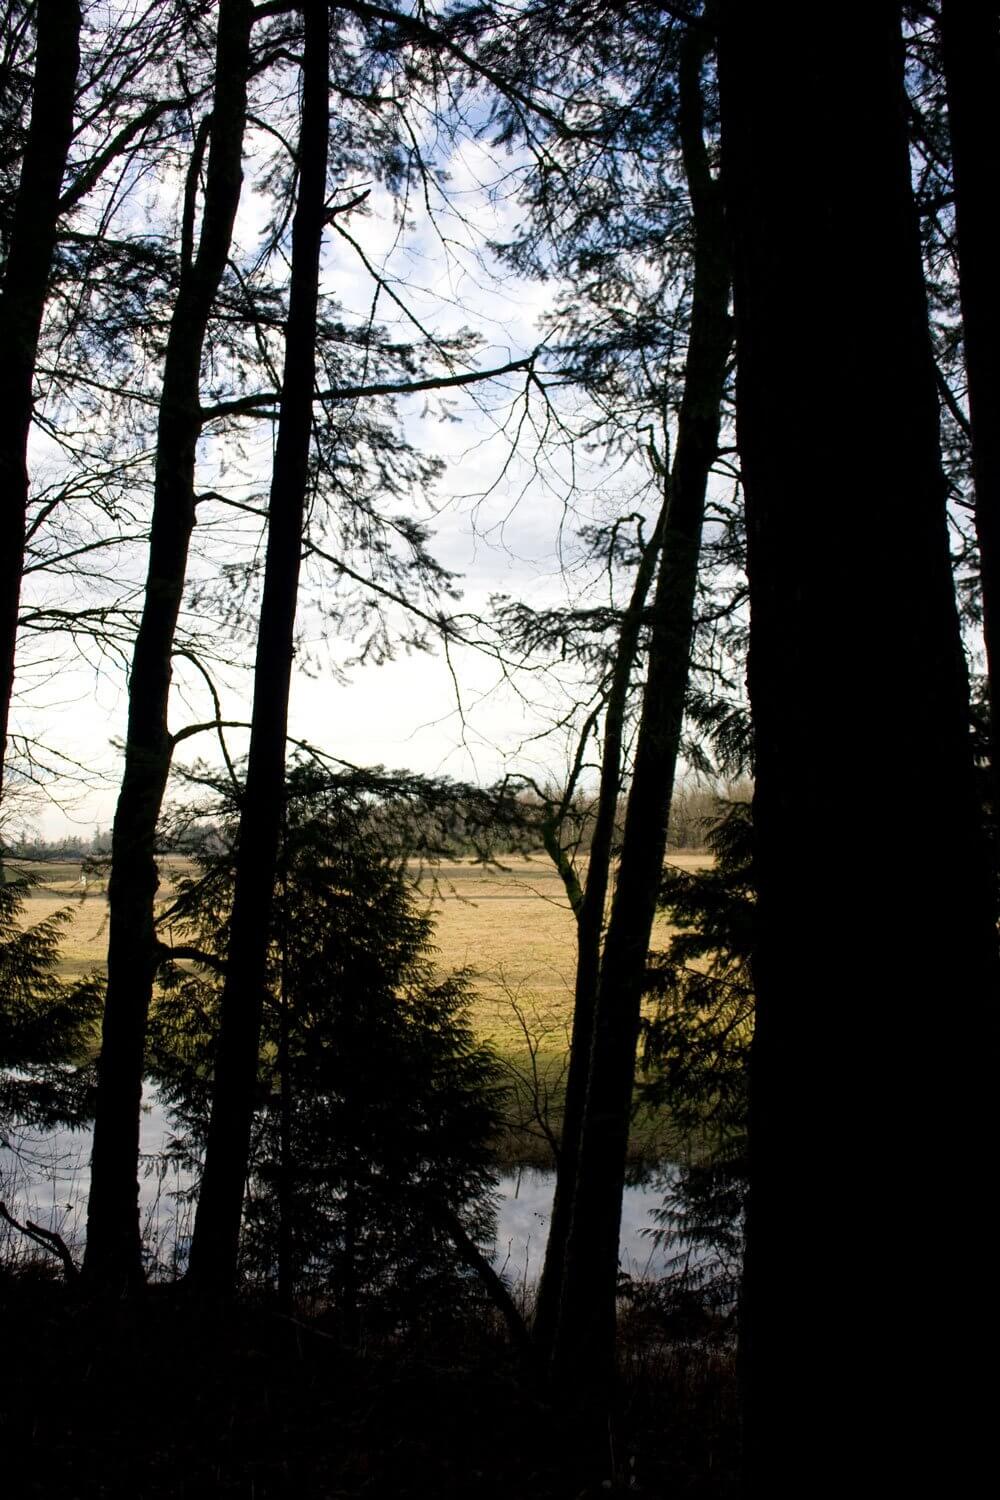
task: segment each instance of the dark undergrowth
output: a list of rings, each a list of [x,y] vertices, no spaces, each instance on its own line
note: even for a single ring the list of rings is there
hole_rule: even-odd
[[[176,1286],[154,1289],[139,1303],[90,1304],[40,1268],[0,1273],[3,1373],[0,1401],[0,1450],[7,1493],[53,1500],[154,1500],[215,1495],[264,1500],[274,1497],[482,1497],[486,1500],[566,1500],[617,1493],[723,1500],[736,1495],[735,1393],[731,1352],[710,1328],[677,1328],[659,1315],[655,1302],[623,1313],[623,1369],[618,1416],[607,1430],[547,1397],[519,1365],[489,1313],[355,1349],[347,1348],[323,1313],[290,1318],[263,1304],[241,1304],[222,1313],[191,1305]]]

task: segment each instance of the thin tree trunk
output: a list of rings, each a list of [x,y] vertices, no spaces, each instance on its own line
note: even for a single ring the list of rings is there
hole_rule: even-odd
[[[140,1106],[147,1020],[155,966],[154,902],[158,881],[155,859],[155,835],[173,749],[167,723],[173,645],[194,519],[196,446],[201,429],[200,372],[209,318],[227,260],[240,194],[252,7],[250,0],[220,0],[216,52],[216,81],[212,115],[197,136],[188,177],[183,226],[180,280],[168,337],[159,414],[149,560],[143,611],[132,660],[124,771],[113,828],[108,973],[92,1163],[85,1272],[90,1280],[116,1289],[142,1280],[137,1178]],[[210,139],[198,255],[192,255],[196,200],[206,136]]]
[[[294,1259],[293,1208],[295,1200],[292,1147],[293,1089],[291,1062],[292,1015],[288,981],[290,932],[289,921],[287,801],[283,806],[281,838],[284,846],[284,865],[281,876],[280,990],[279,996],[280,1018],[277,1063],[279,1086],[279,1149],[277,1283],[279,1307],[286,1313],[292,1312],[295,1281]]]
[[[39,0],[37,11],[37,40],[31,112],[0,298],[0,502],[3,532],[0,548],[0,801],[2,797],[10,704],[12,695],[29,486],[27,452],[32,414],[35,364],[55,245],[62,182],[73,132],[75,88],[79,66],[80,7],[76,0]]]
[[[720,191],[710,172],[703,133],[701,75],[705,52],[704,37],[693,32],[684,39],[680,70],[680,130],[695,224],[694,279],[689,345],[659,572],[653,606],[653,632],[617,881],[604,947],[594,1019],[587,1090],[552,1360],[552,1377],[556,1388],[607,1388],[613,1370],[619,1233],[641,1002],[648,951],[666,846],[668,817],[681,734],[693,637],[698,565],[708,477],[717,454],[721,401],[732,336],[728,308],[730,281]]]
[[[543,1357],[551,1345],[561,1291],[563,1264],[579,1155],[580,1133],[586,1094],[614,832],[622,770],[622,753],[627,699],[647,597],[654,578],[666,520],[667,501],[665,497],[655,528],[642,554],[629,605],[623,617],[613,663],[606,708],[598,798],[584,884],[581,890],[574,870],[566,885],[576,920],[577,955],[570,1054],[553,1200],[542,1275],[539,1281],[531,1335]],[[548,850],[559,866],[560,846]]]
[[[1000,159],[1000,129],[997,100],[1000,89],[1000,27],[996,5],[942,0],[940,20],[951,142],[959,264],[959,282],[971,428],[977,530],[990,705],[993,817],[1000,820],[1000,280],[996,271],[1000,242],[996,227],[997,164]]]
[[[762,0],[728,0],[719,55],[724,181],[733,240],[738,359],[738,436],[746,494],[751,612],[750,685],[756,752],[754,817],[757,926],[752,964],[758,1011],[751,1061],[750,1190],[742,1338],[747,1495],[848,1494],[861,1472],[873,1491],[964,1494],[976,1489],[963,1469],[984,1454],[975,1355],[961,1344],[967,1313],[954,1276],[958,1263],[976,1286],[988,1237],[993,1023],[998,977],[987,868],[975,802],[966,676],[949,555],[935,379],[909,166],[899,6],[858,0],[837,7],[833,47],[828,11],[803,6],[795,13],[795,66],[788,66],[789,8]],[[944,1203],[960,1205],[961,1229],[946,1228],[948,1269],[931,1266],[923,1224]],[[993,1348],[990,1299],[974,1297],[977,1346]],[[858,848],[849,829],[879,827],[877,849]]]
[[[326,5],[306,6],[298,201],[293,224],[289,303],[278,433],[270,496],[268,542],[256,657],[253,712],[247,778],[239,836],[229,954],[215,1072],[212,1113],[192,1245],[190,1280],[198,1290],[225,1297],[235,1286],[242,1206],[257,1085],[258,1052],[276,867],[285,790],[285,750],[296,606],[308,477],[314,386],[319,271],[325,211],[328,125],[329,13]]]

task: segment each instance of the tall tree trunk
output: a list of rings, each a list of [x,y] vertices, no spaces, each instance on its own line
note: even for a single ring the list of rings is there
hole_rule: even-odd
[[[277,1053],[279,1129],[277,1289],[279,1307],[286,1313],[292,1312],[295,1284],[293,1215],[295,1200],[294,1166],[292,1149],[293,1091],[291,1048],[293,1022],[288,982],[290,941],[287,874],[289,861],[287,816],[284,816],[280,837],[284,848],[284,868],[281,875],[281,908],[279,1002],[280,1024]],[[282,811],[287,815],[287,798]]]
[[[963,1494],[975,1487],[957,1478],[977,1446],[974,1402],[968,1401],[967,1430],[949,1429],[949,1402],[980,1379],[947,1322],[967,1319],[952,1278],[930,1267],[920,1218],[945,1200],[961,1205],[961,1230],[946,1229],[954,1266],[986,1243],[991,1035],[998,975],[986,863],[975,805],[965,668],[950,567],[934,373],[909,168],[899,6],[858,0],[837,7],[835,47],[826,10],[801,6],[794,15],[795,64],[789,65],[789,8],[767,0],[727,0],[720,49],[723,173],[733,241],[738,368],[738,436],[746,494],[751,604],[750,690],[757,752],[754,815],[758,918],[753,964],[758,1016],[751,1060],[750,1201],[741,1335],[748,1495],[846,1494],[862,1471],[873,1489]],[[858,848],[849,830],[879,827],[878,849]],[[976,1300],[975,1333],[989,1349],[989,1309]],[[933,1467],[939,1458],[954,1467],[945,1483]]]
[[[27,450],[32,416],[35,364],[55,244],[62,181],[73,132],[74,103],[79,61],[80,7],[76,0],[38,0],[37,37],[31,112],[0,297],[0,500],[3,532],[0,550],[0,794],[2,798],[9,715],[12,693],[21,580],[23,571],[28,490]]]
[[[728,309],[730,278],[719,185],[711,176],[703,133],[701,75],[705,54],[704,35],[692,31],[684,40],[679,76],[681,141],[694,216],[694,280],[688,353],[653,614],[653,632],[617,881],[602,958],[589,1059],[589,1073],[552,1358],[555,1386],[607,1388],[613,1370],[619,1232],[640,1013],[648,950],[666,846],[668,819],[684,713],[693,635],[697,577],[708,475],[717,455],[721,400],[732,337]]]
[[[225,1297],[235,1285],[241,1215],[257,1086],[258,1053],[275,878],[285,790],[285,750],[295,617],[308,477],[314,385],[319,271],[325,208],[328,137],[329,11],[325,4],[306,6],[298,199],[293,225],[289,302],[278,432],[270,495],[268,540],[255,667],[253,714],[247,776],[239,833],[234,901],[209,1134],[191,1252],[190,1281],[198,1290]]]
[[[1000,282],[996,270],[1000,241],[996,228],[997,168],[1000,150],[997,98],[1000,87],[1000,21],[995,5],[942,0],[940,19],[953,166],[961,307],[970,417],[984,629],[991,713],[991,761],[994,819],[1000,819]]]
[[[154,837],[171,761],[172,743],[167,724],[173,646],[194,519],[196,446],[201,431],[200,372],[209,318],[228,257],[241,186],[252,5],[249,0],[219,0],[215,82],[212,116],[198,134],[189,173],[184,211],[180,280],[168,337],[159,414],[149,560],[143,610],[132,661],[124,773],[113,827],[108,972],[92,1162],[85,1272],[91,1281],[117,1289],[142,1280],[137,1177],[140,1106],[147,1019],[155,966],[154,900],[158,884]],[[210,138],[198,255],[192,255],[196,201],[206,135]]]
[[[576,921],[577,953],[571,1043],[553,1201],[542,1276],[539,1280],[531,1334],[536,1348],[544,1355],[551,1346],[561,1292],[562,1272],[579,1156],[580,1134],[586,1095],[607,897],[610,879],[614,833],[622,775],[622,755],[627,701],[646,603],[660,553],[668,503],[665,495],[657,523],[643,551],[627,610],[623,615],[613,661],[606,707],[597,806],[582,890],[575,870],[563,871],[564,856],[556,828],[549,852],[562,873]]]

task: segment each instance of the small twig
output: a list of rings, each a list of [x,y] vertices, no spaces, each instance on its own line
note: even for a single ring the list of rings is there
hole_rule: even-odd
[[[534,1352],[527,1326],[501,1277],[467,1231],[456,1213],[447,1205],[438,1202],[431,1211],[454,1244],[460,1255],[480,1278],[488,1295],[503,1316],[515,1347],[529,1364],[533,1361]]]
[[[46,1229],[28,1220],[22,1225],[9,1212],[5,1204],[0,1201],[0,1217],[18,1231],[38,1244],[44,1249],[58,1256],[62,1263],[67,1281],[72,1284],[77,1280],[79,1272],[63,1239],[58,1233]]]

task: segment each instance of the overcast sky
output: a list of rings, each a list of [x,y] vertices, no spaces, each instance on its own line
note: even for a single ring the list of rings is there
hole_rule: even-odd
[[[534,707],[511,688],[495,659],[457,646],[447,662],[441,650],[404,654],[384,665],[342,669],[352,653],[350,643],[322,637],[307,603],[300,613],[310,671],[295,674],[290,732],[345,760],[488,781],[509,769],[557,777],[564,762],[565,743],[543,744],[535,737],[560,704],[553,682],[525,682]],[[457,420],[442,421],[440,401],[415,396],[403,402],[407,434],[416,446],[447,458],[447,469],[435,492],[432,553],[460,578],[462,611],[482,612],[495,592],[549,604],[579,589],[580,577],[561,571],[575,556],[573,507],[585,516],[609,503],[601,486],[616,494],[636,476],[605,474],[581,450],[574,455],[576,487],[571,493],[567,455],[551,454],[536,473],[530,425],[525,431],[523,456],[511,458],[509,420],[524,378],[516,376],[455,395],[447,408]],[[386,193],[373,191],[368,215],[350,224],[370,260],[405,285],[408,307],[440,335],[473,326],[483,339],[474,363],[484,369],[524,355],[539,342],[539,321],[555,302],[557,286],[515,278],[482,251],[483,243],[510,235],[520,212],[510,189],[492,195],[483,185],[511,179],[512,160],[468,139],[450,156],[447,202],[435,202],[435,224],[413,203],[411,228],[401,234]],[[27,797],[13,819],[48,837],[109,826],[114,811],[119,757],[112,744],[124,736],[127,703],[123,670],[118,665],[63,660],[24,665],[13,727],[57,747],[87,768],[83,783],[53,783],[45,797]],[[323,287],[351,313],[364,315],[372,303],[372,281],[352,249],[329,233],[325,245]],[[212,717],[199,685],[180,671],[170,727]],[[248,718],[250,675],[237,668],[219,671],[225,718]],[[237,228],[238,240],[250,246],[260,232],[263,204],[246,191]],[[265,475],[271,437],[259,431],[246,463]],[[383,294],[377,318],[412,337],[397,308]],[[188,741],[184,755],[213,754],[212,738]],[[564,391],[557,397],[571,416],[575,399]],[[143,575],[144,553],[135,549],[136,579]],[[234,753],[246,743],[238,732],[231,737]],[[208,445],[206,467],[221,456]]]

